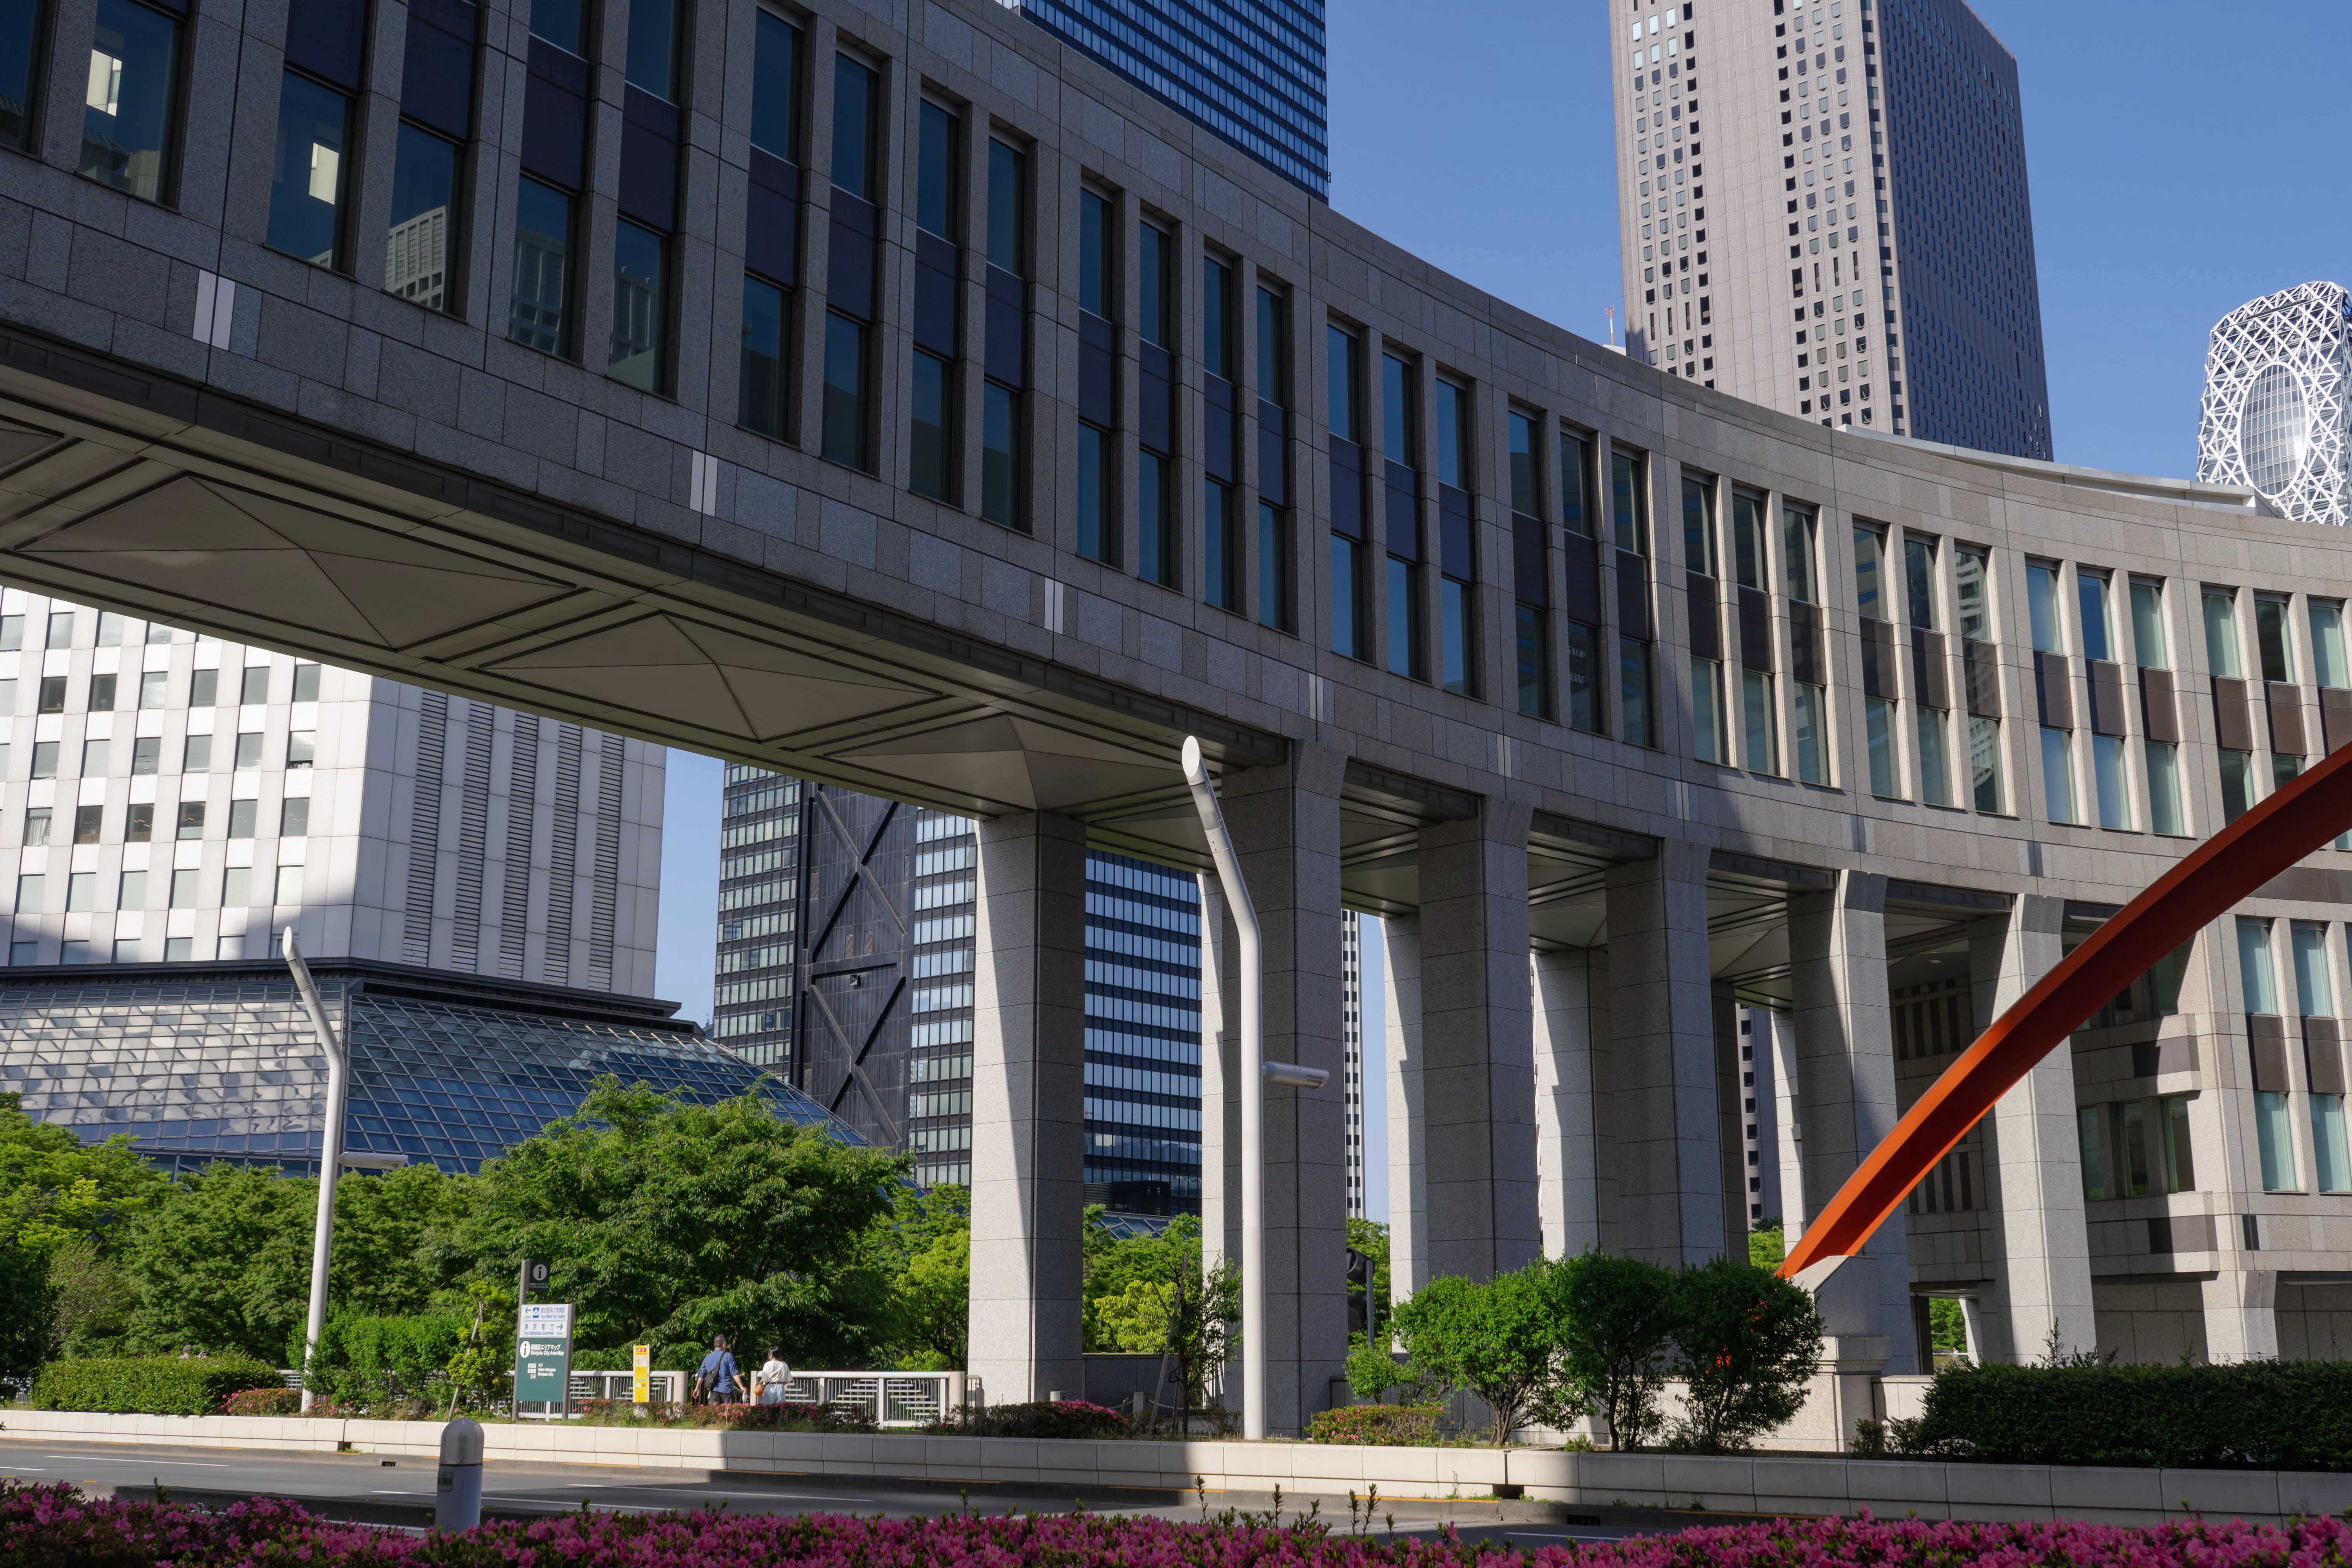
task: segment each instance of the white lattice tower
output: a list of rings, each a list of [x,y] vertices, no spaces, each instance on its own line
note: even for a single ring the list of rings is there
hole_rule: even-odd
[[[2212,329],[2203,393],[2198,472],[2200,480],[2253,486],[2292,519],[2340,525],[2352,524],[2352,296],[2335,283],[2314,281],[2255,300],[2225,317]],[[2276,488],[2257,481],[2248,450],[2247,411],[2256,383],[2275,365],[2290,372],[2300,396],[2306,434],[2305,450],[2289,478]]]

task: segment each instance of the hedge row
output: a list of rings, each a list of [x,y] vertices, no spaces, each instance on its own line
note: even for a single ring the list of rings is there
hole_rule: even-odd
[[[1444,1405],[1367,1405],[1335,1407],[1312,1415],[1306,1435],[1307,1441],[1322,1444],[1423,1447],[1437,1443]]]
[[[1069,1564],[1114,1563],[1134,1568],[1941,1568],[1981,1563],[2010,1568],[2346,1568],[2352,1563],[2352,1529],[2326,1518],[2280,1528],[2198,1523],[2141,1529],[2061,1522],[2000,1523],[1856,1521],[1782,1521],[1518,1551],[1444,1533],[1433,1539],[1344,1531],[1325,1521],[1227,1513],[1199,1524],[1084,1513],[978,1515],[967,1511],[898,1521],[829,1514],[572,1513],[530,1521],[497,1521],[457,1534],[411,1535],[310,1518],[287,1500],[251,1500],[216,1513],[182,1505],[82,1500],[66,1484],[29,1487],[0,1481],[0,1535],[10,1563],[37,1568],[134,1568],[166,1561],[188,1568],[299,1563],[308,1568],[466,1568],[537,1563],[595,1564],[597,1568],[1066,1568]]]
[[[1954,1366],[1936,1375],[1919,1419],[1889,1424],[1890,1447],[1906,1455],[2033,1464],[2352,1470],[2352,1361],[2198,1365]]]
[[[263,1363],[247,1357],[186,1357],[150,1356],[58,1361],[44,1365],[37,1378],[31,1401],[36,1409],[158,1415],[207,1415],[220,1412],[228,1397],[245,1389],[282,1387],[281,1374]]]

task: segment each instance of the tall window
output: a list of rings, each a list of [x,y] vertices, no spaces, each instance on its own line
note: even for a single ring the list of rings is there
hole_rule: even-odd
[[[2242,674],[2234,615],[2233,594],[2231,590],[2208,588],[2202,591],[2201,599],[2209,667],[2212,676],[2226,679],[2242,679]]]
[[[1019,527],[1021,504],[1018,459],[1021,438],[1021,397],[1015,391],[992,380],[983,383],[982,473],[982,514],[984,520],[1007,527]]]
[[[746,428],[774,438],[783,434],[786,313],[784,290],[748,273],[744,278],[741,319],[742,340],[740,359],[739,420]]]
[[[1327,418],[1331,439],[1345,446],[1335,449],[1333,482],[1336,491],[1352,487],[1354,508],[1344,505],[1349,498],[1335,494],[1333,528],[1328,542],[1331,574],[1331,646],[1336,652],[1351,658],[1369,659],[1373,657],[1372,634],[1366,614],[1365,488],[1361,469],[1361,344],[1354,333],[1335,323],[1326,324]]]
[[[1540,520],[1538,426],[1535,418],[1513,410],[1507,415],[1514,552],[1513,656],[1518,711],[1535,718],[1551,717],[1549,647],[1549,566],[1545,527]]]
[[[2352,663],[2347,663],[2342,602],[2314,599],[2307,601],[2315,678],[2320,687],[2338,689],[2352,687]]]
[[[1401,491],[1392,481],[1387,488],[1385,503],[1387,658],[1391,672],[1423,679],[1419,559],[1421,548],[1419,521],[1411,491]],[[1414,463],[1415,379],[1412,367],[1396,355],[1382,355],[1382,451],[1386,461],[1409,470]],[[1412,514],[1399,516],[1401,509]]]
[[[629,0],[625,77],[628,83],[671,103],[678,100],[678,70],[681,53],[681,7],[678,0]]]
[[[1721,661],[1696,653],[1691,656],[1691,678],[1694,753],[1699,760],[1721,765],[1731,764],[1727,715],[1725,709]],[[1687,475],[1682,480],[1684,549],[1687,573],[1712,579],[1718,575],[1713,483]],[[1705,646],[1714,646],[1718,626],[1693,626],[1694,640]],[[1693,615],[1704,614],[1694,585]],[[1714,589],[1709,584],[1706,604],[1714,605]]]
[[[1171,297],[1174,282],[1171,236],[1148,223],[1141,226],[1139,273],[1139,334],[1143,342],[1165,348],[1172,346]]]
[[[509,335],[514,341],[565,358],[572,355],[571,302],[576,202],[572,196],[525,175],[519,178]]]
[[[1961,544],[1955,550],[1955,584],[1959,635],[1963,641],[1990,641],[1992,636],[1990,595],[1990,563],[1987,551]],[[1970,712],[1968,717],[1969,761],[1972,804],[1979,812],[2001,813],[2004,808],[2000,762],[2000,719]]]
[[[1467,389],[1439,377],[1433,386],[1437,475],[1440,487],[1440,570],[1439,578],[1442,683],[1445,691],[1476,697],[1475,542],[1466,492],[1470,483],[1471,397]]]
[[[1146,579],[1171,588],[1179,585],[1175,575],[1174,527],[1169,513],[1168,460],[1147,448],[1139,451],[1137,531],[1138,573]]]
[[[2297,1187],[2286,1091],[2283,1084],[2273,1089],[2257,1089],[2255,1117],[2262,1179],[2265,1191],[2294,1191]],[[2276,1016],[2282,1012],[2273,965],[2270,921],[2242,918],[2235,921],[2244,1011],[2250,1016]]]
[[[2078,1109],[2078,1147],[2082,1164],[2084,1198],[2088,1201],[2101,1201],[2110,1196],[2105,1139],[2104,1133],[2105,1106],[2085,1106]]]
[[[1823,785],[1831,782],[1825,687],[1804,680],[1791,672],[1790,739],[1795,774],[1801,782]],[[1781,544],[1785,592],[1791,604],[1808,606],[1801,620],[1803,626],[1817,626],[1819,594],[1817,573],[1817,519],[1809,509],[1788,507],[1783,510]],[[1792,609],[1792,634],[1801,617]]]
[[[1281,440],[1287,429],[1288,379],[1286,300],[1280,289],[1262,283],[1255,289],[1256,374],[1261,422],[1260,464],[1258,612],[1260,624],[1286,632],[1294,629],[1290,530],[1285,502],[1288,499],[1287,453]]]
[[[825,319],[822,456],[860,469],[868,467],[866,364],[869,329],[863,323],[838,312],[828,312]]]
[[[1242,575],[1240,524],[1234,514],[1231,487],[1213,479],[1204,479],[1202,523],[1204,599],[1213,605],[1233,611],[1241,610]]]
[[[42,5],[20,3],[0,17],[0,144],[32,152],[35,128],[39,120],[42,61],[41,37],[46,19]]]
[[[1885,594],[1885,536],[1884,529],[1858,524],[1852,530],[1856,583],[1856,605],[1859,615],[1867,619],[1885,620],[1892,618]]]
[[[1202,363],[1204,373],[1226,381],[1235,380],[1233,360],[1233,281],[1231,267],[1212,258],[1202,261]]]
[[[1598,617],[1600,576],[1597,552],[1592,544],[1570,544],[1580,586],[1564,607],[1561,644],[1563,705],[1562,718],[1571,728],[1591,733],[1604,733],[1606,703],[1604,699],[1606,647]],[[1579,432],[1561,431],[1558,485],[1564,533],[1578,541],[1592,541],[1599,518],[1594,441]],[[1579,605],[1593,621],[1575,618]]]
[[[2055,824],[2074,824],[2080,820],[2076,811],[2069,732],[2053,726],[2041,729],[2043,781],[2047,819]]]
[[[1026,276],[1025,187],[1025,155],[1023,151],[996,139],[989,146],[987,258],[989,265],[1018,277]]]
[[[2111,661],[2114,657],[2109,612],[2109,577],[2105,574],[2078,567],[2075,573],[2083,656],[2089,660]]]
[[[1642,465],[1633,454],[1612,451],[1612,532],[1620,576],[1630,571],[1639,574],[1643,597],[1646,601],[1648,523]],[[1651,641],[1622,627],[1617,640],[1618,686],[1621,738],[1638,746],[1654,747],[1658,743],[1654,699],[1655,684]]]
[[[2130,590],[2135,662],[2139,668],[2168,669],[2168,645],[2162,605],[2162,583],[2154,580],[2137,578],[2131,580]]]
[[[1258,509],[1258,617],[1261,625],[1286,632],[1293,629],[1291,605],[1289,538],[1285,510],[1261,499]]]
[[[1116,444],[1109,429],[1082,415],[1078,428],[1077,549],[1085,557],[1116,566],[1119,557],[1115,512]],[[1081,355],[1098,352],[1101,364],[1109,364],[1112,336],[1108,330],[1116,275],[1112,258],[1116,217],[1111,197],[1084,187],[1079,192],[1079,277],[1081,310],[1097,325],[1080,335],[1095,346],[1081,346]],[[1090,413],[1107,422],[1112,411],[1108,395]]]
[[[1915,731],[1918,752],[1920,799],[1930,805],[1951,805],[1949,743],[1950,718],[1948,710],[1929,705],[1927,691],[1921,691],[1915,704]],[[1937,540],[1906,531],[1904,542],[1904,582],[1907,625],[1923,632],[1937,631]],[[1931,657],[1940,657],[1940,647]]]
[[[2287,605],[2284,599],[2263,595],[2255,598],[2255,625],[2263,680],[2267,682],[2289,682],[2294,679],[2286,632]]]
[[[430,310],[454,313],[458,304],[453,276],[457,253],[459,177],[463,154],[455,143],[404,121],[397,133],[384,283],[386,290]]]
[[[954,375],[949,360],[940,353],[918,347],[913,353],[909,417],[909,489],[941,501],[950,498],[952,478],[951,442]],[[926,100],[919,107],[916,209],[918,229],[952,247],[961,238],[956,186],[961,169],[959,117],[944,107]],[[944,331],[951,339],[953,310]]]
[[[625,219],[616,220],[614,257],[614,312],[606,374],[644,392],[665,392],[666,325],[669,241],[666,237]]]
[[[79,173],[145,201],[165,200],[175,146],[181,23],[177,19],[131,0],[97,0],[89,60]]]
[[[835,62],[831,184],[838,189],[868,204],[879,200],[876,151],[879,85],[877,73],[848,55],[837,54]]]
[[[757,13],[753,69],[754,73],[751,142],[787,163],[797,164],[801,162],[797,105],[801,38],[798,29],[764,8]],[[535,31],[539,11],[547,0],[534,0],[532,16]]]
[[[290,70],[282,73],[267,227],[267,243],[272,247],[329,268],[346,269],[349,263],[343,242],[347,158],[351,131],[351,99],[346,95]]]

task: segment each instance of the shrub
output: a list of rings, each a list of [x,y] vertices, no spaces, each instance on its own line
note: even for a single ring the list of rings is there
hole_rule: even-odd
[[[1559,1325],[1551,1287],[1553,1267],[1540,1260],[1482,1284],[1454,1276],[1436,1279],[1395,1309],[1391,1322],[1415,1364],[1446,1384],[1475,1392],[1493,1413],[1492,1441],[1499,1447],[1559,1381],[1555,1359]]]
[[[226,1397],[239,1390],[283,1387],[280,1373],[262,1362],[244,1357],[188,1357],[148,1356],[60,1361],[43,1367],[36,1382],[31,1404],[37,1409],[169,1415],[204,1415],[217,1412]]]
[[[1666,1374],[1664,1354],[1674,1331],[1675,1278],[1664,1268],[1642,1259],[1616,1257],[1591,1250],[1559,1265],[1559,1300],[1564,1385],[1541,1413],[1547,1424],[1561,1428],[1587,1409],[1607,1421],[1615,1450],[1638,1449],[1654,1437],[1661,1423],[1659,1402]]]
[[[1061,1400],[976,1407],[963,1406],[926,1429],[936,1435],[1036,1438],[1106,1439],[1126,1437],[1133,1433],[1128,1419],[1116,1410],[1079,1400]]]
[[[830,1433],[869,1433],[878,1430],[875,1423],[863,1415],[821,1405],[792,1402],[774,1405],[655,1403],[641,1407],[629,1401],[596,1399],[576,1403],[572,1408],[592,1424],[621,1426],[673,1426],[729,1430]]]
[[[1441,1405],[1369,1405],[1333,1408],[1314,1415],[1306,1434],[1308,1442],[1328,1444],[1420,1447],[1436,1444],[1444,1407]]]
[[[230,1394],[221,1403],[220,1413],[227,1415],[247,1416],[282,1416],[299,1414],[300,1409],[299,1391],[280,1386],[273,1388],[247,1388]]]
[[[342,1405],[367,1408],[393,1407],[421,1401],[467,1338],[467,1324],[446,1317],[341,1314],[328,1319],[306,1377],[313,1390]]]
[[[2256,1362],[2219,1365],[1955,1365],[1937,1373],[1917,1421],[1890,1423],[1893,1447],[1906,1453],[2010,1463],[2326,1470],[2352,1469],[2352,1362]]]
[[[1916,1568],[1922,1564],[2006,1563],[2024,1568],[2337,1568],[2352,1559],[2352,1527],[2324,1517],[2281,1527],[2197,1522],[2141,1528],[2041,1521],[2004,1523],[1860,1520],[1778,1521],[1507,1553],[1454,1533],[1391,1540],[1253,1514],[1197,1522],[1087,1513],[945,1514],[901,1519],[824,1514],[574,1512],[528,1520],[495,1520],[457,1535],[401,1535],[366,1525],[316,1520],[280,1498],[243,1500],[216,1512],[182,1504],[79,1498],[66,1483],[31,1486],[0,1480],[0,1531],[12,1563],[35,1568],[139,1568],[163,1561],[192,1564],[300,1563],[310,1568],[414,1568],[458,1563],[594,1563],[600,1568],[746,1568],[774,1563],[991,1564],[992,1568],[1055,1568],[1092,1563],[1201,1568],[1256,1562],[1309,1568],[1713,1568],[1722,1564],[1835,1563],[1841,1568]]]
[[[1683,1452],[1717,1453],[1737,1450],[1790,1419],[1803,1405],[1807,1384],[1817,1368],[1824,1326],[1809,1293],[1754,1264],[1720,1258],[1683,1270],[1674,1289],[1673,1336],[1679,1353],[1677,1369],[1689,1383],[1685,1411],[1674,1435],[1674,1446]]]

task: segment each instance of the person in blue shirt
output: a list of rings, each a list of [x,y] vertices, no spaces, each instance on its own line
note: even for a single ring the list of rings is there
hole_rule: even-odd
[[[698,1379],[704,1398],[710,1403],[735,1403],[741,1399],[740,1378],[737,1366],[725,1336],[714,1336],[711,1351],[701,1363]]]

